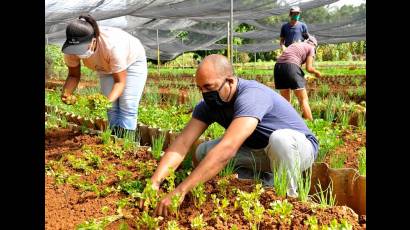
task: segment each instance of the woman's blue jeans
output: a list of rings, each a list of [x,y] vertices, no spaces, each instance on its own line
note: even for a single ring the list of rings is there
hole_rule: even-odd
[[[136,130],[138,114],[138,109],[140,100],[143,92],[147,77],[147,64],[146,60],[138,60],[131,65],[127,69],[126,84],[123,92],[121,96],[113,103],[113,107],[108,111],[108,119],[111,128],[115,126],[130,130]],[[108,96],[112,89],[114,82],[112,74],[100,74],[100,81],[101,89],[104,95]]]

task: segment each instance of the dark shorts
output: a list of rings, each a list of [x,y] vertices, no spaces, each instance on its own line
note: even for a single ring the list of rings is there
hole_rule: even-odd
[[[301,68],[297,65],[292,63],[276,63],[274,69],[274,80],[275,88],[278,89],[292,89],[292,90],[296,89],[305,88],[306,81],[304,77],[304,73]]]

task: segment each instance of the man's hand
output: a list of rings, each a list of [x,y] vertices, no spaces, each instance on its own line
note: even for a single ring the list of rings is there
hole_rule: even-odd
[[[63,94],[61,97],[61,99],[65,104],[72,105],[76,103],[77,99],[75,95],[67,94]]]
[[[318,78],[322,77],[321,76],[321,73],[318,71],[315,72],[315,77]]]
[[[175,190],[167,194],[157,205],[157,207],[154,213],[158,216],[162,216],[167,217],[169,212],[169,209],[172,203],[172,197],[174,197],[176,195],[180,195],[180,199],[178,205],[179,206],[182,202],[184,200],[185,194],[177,190],[179,189],[177,187]]]

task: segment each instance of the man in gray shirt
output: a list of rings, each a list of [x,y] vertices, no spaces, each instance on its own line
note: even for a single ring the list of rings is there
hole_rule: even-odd
[[[289,182],[287,193],[290,196],[297,196],[297,183],[294,169],[305,170],[311,166],[317,156],[318,142],[316,138],[308,128],[296,110],[281,96],[268,87],[255,81],[250,81],[235,77],[233,73],[233,68],[227,58],[221,55],[210,55],[203,60],[198,67],[196,74],[196,83],[203,95],[204,100],[200,101],[195,108],[191,119],[181,133],[165,152],[156,171],[151,178],[154,188],[158,189],[161,183],[168,174],[168,167],[175,169],[180,165],[194,141],[205,131],[210,124],[216,122],[226,128],[226,132],[222,138],[205,142],[199,145],[193,157],[195,168],[190,175],[171,192],[164,197],[157,205],[156,214],[161,215],[167,215],[172,196],[176,194],[182,195],[182,199],[189,191],[200,183],[205,182],[217,175],[231,159],[235,158],[237,166],[252,168],[252,158],[257,164],[258,170],[265,171],[270,171],[279,166],[284,166]]]

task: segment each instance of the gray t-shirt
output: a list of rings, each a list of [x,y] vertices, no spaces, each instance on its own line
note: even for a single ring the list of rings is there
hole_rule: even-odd
[[[202,121],[209,125],[216,122],[227,129],[233,119],[239,117],[254,117],[258,119],[258,124],[254,132],[245,140],[244,145],[250,148],[259,149],[267,146],[271,133],[279,129],[290,129],[298,131],[305,134],[308,140],[312,143],[316,157],[318,149],[318,141],[309,129],[302,118],[292,106],[289,102],[280,95],[270,88],[256,81],[238,78],[238,84],[236,93],[232,100],[234,100],[233,105],[219,109],[214,110],[207,106],[203,99],[197,104],[193,112],[192,117]]]

